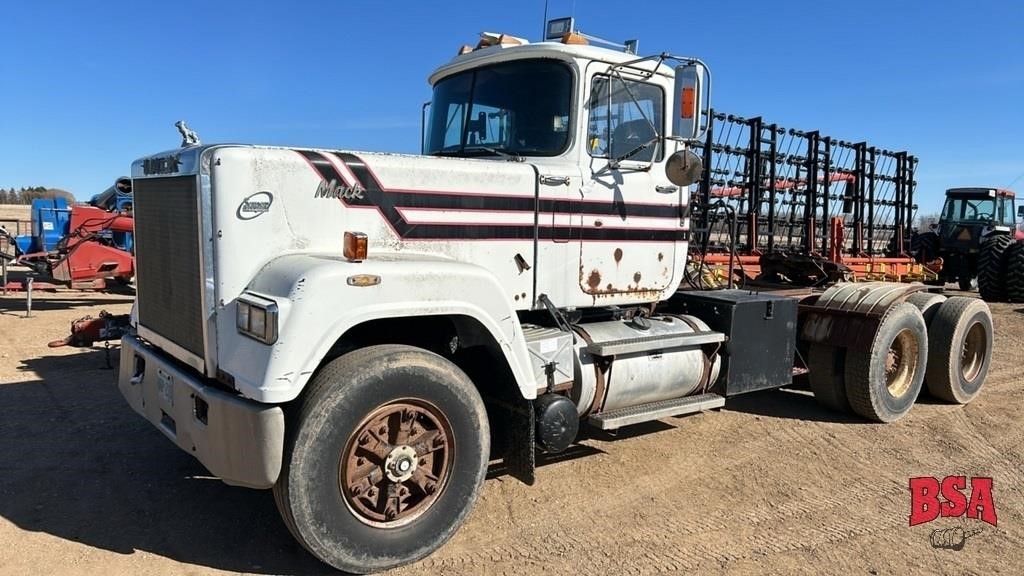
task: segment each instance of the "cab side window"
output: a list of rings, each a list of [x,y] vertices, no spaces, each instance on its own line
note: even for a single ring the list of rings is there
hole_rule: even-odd
[[[662,159],[663,153],[661,143],[657,136],[663,129],[664,94],[662,89],[654,84],[626,79],[616,76],[596,76],[592,82],[589,109],[587,148],[592,157],[647,162]]]

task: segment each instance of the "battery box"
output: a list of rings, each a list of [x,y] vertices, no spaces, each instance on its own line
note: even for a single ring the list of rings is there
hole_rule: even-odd
[[[718,380],[711,390],[725,396],[731,396],[759,390],[781,387],[791,383],[797,332],[797,299],[750,291],[733,289],[695,292],[679,292],[669,301],[672,311],[694,316],[705,322],[712,330],[724,333],[728,337],[721,349],[722,369]]]

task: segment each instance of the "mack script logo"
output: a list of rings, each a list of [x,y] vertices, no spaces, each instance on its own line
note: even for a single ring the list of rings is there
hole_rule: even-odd
[[[151,157],[143,160],[143,171],[145,175],[162,174],[169,174],[177,172],[180,164],[180,159],[178,155],[171,155],[162,157]]]
[[[314,194],[314,198],[326,198],[347,200],[364,199],[364,189],[358,186],[348,186],[340,184],[332,178],[330,181],[322,180],[318,186]]]
[[[237,209],[236,214],[237,218],[244,220],[251,220],[261,215],[269,210],[273,202],[273,196],[270,192],[262,191],[253,194],[244,199]]]

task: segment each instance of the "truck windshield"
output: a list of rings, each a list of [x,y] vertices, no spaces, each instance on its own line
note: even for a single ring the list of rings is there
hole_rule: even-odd
[[[450,156],[554,156],[563,152],[569,144],[570,112],[572,101],[572,73],[566,64],[550,60],[520,60],[462,72],[439,81],[434,87],[424,150],[428,154]]]

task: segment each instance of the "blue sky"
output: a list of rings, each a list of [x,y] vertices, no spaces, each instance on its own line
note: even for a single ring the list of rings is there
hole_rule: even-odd
[[[43,185],[65,188],[84,199],[108,186],[136,157],[177,146],[179,139],[172,123],[182,117],[206,140],[410,152],[419,150],[420,105],[430,97],[426,76],[484,29],[537,39],[541,31],[544,0],[475,2],[372,1],[270,2],[258,1],[86,2],[5,2],[0,17],[0,187]],[[775,122],[895,150],[906,149],[920,157],[918,197],[924,211],[937,209],[945,188],[961,185],[1007,186],[1024,172],[1024,3],[1017,1],[944,2],[899,0],[734,2],[550,0],[549,16],[575,14],[580,31],[612,39],[640,38],[640,53],[670,52],[702,56],[715,73],[715,109]],[[1024,192],[1024,176],[1014,186]]]

